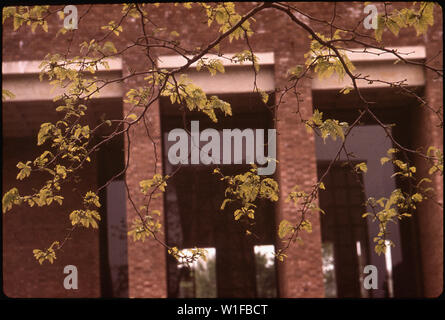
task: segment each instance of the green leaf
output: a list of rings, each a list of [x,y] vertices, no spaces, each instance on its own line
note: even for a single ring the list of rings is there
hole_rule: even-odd
[[[388,18],[385,22],[388,28],[393,34],[397,36],[399,32],[400,28],[397,23],[390,18]]]
[[[178,37],[181,35],[176,31],[171,31],[170,34],[171,37]]]
[[[353,88],[351,87],[345,87],[341,89],[340,92],[340,93],[345,94],[345,95],[350,93]]]
[[[423,196],[419,193],[415,193],[411,198],[413,199],[413,201],[417,202],[421,202],[423,200]]]
[[[391,160],[391,159],[387,157],[383,157],[380,159],[381,165],[382,165]]]
[[[368,216],[373,215],[371,213],[367,212],[368,213],[364,213],[362,216],[362,218],[366,218]]]
[[[133,120],[134,121],[138,119],[136,118],[138,118],[136,114],[131,114],[127,116],[127,119]]]
[[[50,123],[43,123],[39,131],[37,139],[37,145],[42,145],[50,136],[49,137],[50,132],[54,127],[54,125]]]
[[[297,65],[297,66],[291,68],[287,71],[288,75],[290,78],[290,80],[297,79],[302,73],[304,69],[305,68],[301,65]]]
[[[31,161],[27,161],[27,163],[25,164],[21,162],[20,161],[17,165],[17,168],[21,169],[18,174],[16,178],[16,179],[21,180],[22,180],[30,175],[31,171],[31,167],[28,165],[32,162]]]
[[[67,175],[67,171],[65,166],[60,165],[56,165],[56,173],[61,177],[63,178],[61,179],[65,179]]]
[[[358,164],[355,167],[356,170],[359,170],[365,173],[366,173],[368,169],[366,163],[364,162],[362,162]]]
[[[279,227],[278,232],[279,237],[282,239],[285,237],[294,230],[294,229],[292,225],[289,221],[285,220],[282,220],[280,223]]]
[[[312,225],[310,221],[308,220],[304,220],[302,221],[300,226],[301,230],[305,230],[306,232],[311,233],[312,231]]]
[[[103,47],[104,50],[112,53],[117,53],[117,50],[113,42],[109,41],[105,42],[105,43]]]
[[[96,206],[97,207],[101,207],[101,205],[99,201],[99,198],[96,193],[92,192],[93,191],[88,191],[84,197],[84,203],[87,204],[92,204]]]
[[[15,95],[10,91],[6,89],[2,89],[2,101],[6,100],[6,98],[14,99],[15,97]]]
[[[55,196],[54,198],[54,202],[55,201],[60,205],[62,205],[64,197],[60,196]]]
[[[375,29],[375,37],[378,42],[381,42],[385,24],[385,18],[382,16],[384,15],[379,14],[377,18],[377,29]]]
[[[438,169],[436,166],[434,166],[430,168],[428,172],[430,175],[434,174]]]
[[[42,25],[42,29],[46,32],[48,32],[48,24],[46,20],[44,20]]]
[[[390,154],[397,153],[399,150],[395,148],[391,148],[389,149],[388,149],[387,153]]]
[[[19,203],[20,199],[20,197],[19,192],[17,188],[13,188],[4,194],[4,195],[2,199],[2,209],[3,213],[4,213],[12,208],[12,205],[15,204]]]
[[[410,217],[413,215],[408,213],[407,213],[402,213],[401,215],[406,217]]]
[[[225,199],[222,204],[220,208],[220,210],[224,210],[227,204],[233,200],[231,199]]]
[[[266,92],[260,91],[261,96],[262,100],[263,103],[266,104],[268,102],[269,96]]]

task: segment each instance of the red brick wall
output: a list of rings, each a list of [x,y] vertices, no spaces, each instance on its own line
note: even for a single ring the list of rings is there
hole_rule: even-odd
[[[56,252],[57,258],[52,265],[47,261],[40,265],[34,257],[32,251],[36,249],[46,249],[55,241],[62,242],[71,226],[68,214],[75,209],[79,209],[81,198],[86,192],[97,185],[95,168],[93,164],[81,173],[83,180],[78,184],[71,184],[63,189],[62,195],[65,199],[62,207],[53,202],[50,206],[28,208],[28,205],[16,206],[2,216],[3,247],[3,291],[9,297],[17,298],[80,297],[100,297],[99,262],[99,230],[80,228],[71,235],[71,240],[67,241],[62,250]],[[3,182],[2,187],[4,192],[13,187],[17,187],[21,195],[32,194],[34,188],[40,188],[50,176],[32,174],[29,178],[19,182],[16,178],[18,170],[15,166],[19,161],[33,160],[40,154],[38,149],[35,145],[35,139],[25,139],[15,140],[4,138],[3,143]],[[66,290],[63,285],[63,281],[66,276],[63,272],[65,265],[75,265],[78,270],[78,290]]]

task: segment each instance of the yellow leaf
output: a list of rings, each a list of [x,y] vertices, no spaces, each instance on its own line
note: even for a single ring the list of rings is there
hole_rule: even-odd
[[[386,157],[382,157],[380,160],[381,164],[382,165],[391,160],[389,159],[391,158]]]
[[[133,120],[134,122],[137,118],[137,115],[133,114],[131,114],[127,116],[127,118]]]
[[[355,166],[356,170],[361,170],[361,171],[366,173],[368,169],[366,163],[364,162],[362,162],[360,163]]]
[[[281,239],[285,237],[293,230],[293,226],[292,225],[289,221],[286,220],[282,220],[280,223],[279,227],[278,234]]]

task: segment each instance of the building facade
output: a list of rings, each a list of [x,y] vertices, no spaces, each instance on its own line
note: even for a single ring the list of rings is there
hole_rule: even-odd
[[[303,117],[309,118],[316,107],[327,116],[350,122],[357,113],[353,107],[359,101],[352,95],[338,94],[345,84],[332,77],[327,79],[306,79],[301,83],[299,99],[289,94],[272,114],[253,90],[254,74],[251,67],[226,64],[226,73],[213,77],[192,67],[187,75],[208,94],[216,94],[232,104],[234,118],[221,118],[217,128],[277,128],[277,167],[274,177],[280,184],[280,200],[273,205],[264,203],[258,213],[257,231],[260,236],[256,241],[244,236],[231,216],[218,213],[224,190],[223,185],[210,174],[207,165],[187,166],[171,180],[164,196],[154,199],[152,206],[161,211],[164,241],[181,249],[196,247],[212,248],[215,257],[208,286],[211,293],[196,288],[196,275],[181,271],[163,247],[154,241],[135,242],[125,234],[136,214],[126,194],[125,178],[135,204],[143,200],[138,181],[152,177],[155,172],[171,173],[175,168],[167,160],[168,142],[166,138],[171,129],[181,127],[182,119],[174,105],[162,98],[148,111],[146,120],[150,129],[150,140],[143,124],[133,126],[128,139],[122,137],[98,150],[89,166],[84,167],[78,181],[64,190],[64,205],[38,208],[16,207],[2,216],[3,246],[3,290],[8,297],[177,297],[186,296],[302,298],[313,297],[437,297],[443,291],[443,208],[429,201],[421,202],[415,216],[394,227],[392,236],[396,245],[389,256],[375,254],[372,240],[377,227],[361,217],[364,201],[369,197],[385,196],[399,184],[389,177],[395,169],[381,166],[379,160],[392,145],[380,127],[367,118],[354,132],[348,146],[373,174],[363,175],[358,182],[338,161],[327,178],[325,192],[320,192],[319,204],[328,214],[311,216],[312,232],[302,234],[303,243],[292,245],[284,262],[274,261],[267,264],[268,272],[260,273],[258,250],[282,245],[276,233],[278,223],[283,219],[295,222],[295,206],[284,201],[295,185],[309,191],[335,154],[336,143],[327,143],[308,132],[295,111],[297,105]],[[38,154],[36,136],[41,123],[58,120],[52,97],[56,95],[45,82],[40,82],[38,64],[48,53],[65,52],[70,44],[69,36],[55,36],[63,22],[54,15],[49,18],[49,32],[33,33],[25,26],[14,32],[11,23],[4,24],[3,32],[2,79],[4,88],[15,93],[15,99],[3,101],[3,193],[16,185],[25,194],[40,185],[45,177],[36,175],[27,180],[17,181],[15,167],[18,162],[34,159]],[[258,14],[252,27],[255,33],[248,41],[259,58],[258,86],[271,93],[270,106],[280,98],[271,92],[285,87],[288,81],[287,70],[305,62],[304,54],[308,51],[310,40],[305,32],[277,10],[268,9]],[[394,136],[413,149],[433,145],[441,148],[443,141],[442,131],[432,113],[419,107],[417,101],[378,84],[359,83],[366,95],[376,100],[375,112],[387,123],[395,123]],[[391,55],[369,55],[357,53],[349,56],[359,72],[390,81],[407,79],[407,84],[433,105],[440,105],[443,98],[442,79],[421,65],[395,64]],[[81,229],[72,234],[54,264],[38,264],[31,253],[33,249],[48,246],[53,241],[63,239],[70,224],[68,216],[91,186],[100,186],[125,167],[129,152],[131,157],[124,177],[120,176],[100,193],[102,221],[99,230]],[[189,9],[171,4],[163,4],[148,13],[154,24],[179,32],[181,45],[191,48],[202,47],[214,39],[216,33],[206,32],[203,12],[196,5]],[[416,36],[414,30],[402,30],[397,38],[388,32],[384,34],[385,45],[410,53],[411,61],[432,61],[442,67],[442,12],[438,5],[435,9],[435,23],[424,36]],[[90,102],[89,124],[98,124],[103,114],[110,119],[116,119],[131,111],[132,106],[124,101],[126,91],[144,84],[143,77],[131,77],[108,87]],[[116,5],[78,5],[79,17],[85,12],[70,48],[74,51],[83,40],[103,37],[105,31],[99,28],[112,20],[119,21],[122,6]],[[133,70],[143,70],[147,62],[144,52],[135,51],[112,60],[109,70],[99,70],[98,74],[107,80],[129,76]],[[337,3],[335,8],[342,25],[353,28],[364,16],[362,3]],[[118,49],[126,47],[142,31],[137,19],[129,17],[123,24],[123,32],[112,40]],[[310,16],[329,21],[334,9],[334,3],[295,3]],[[362,290],[364,265],[376,265],[379,271],[378,290]],[[182,58],[160,48],[156,50],[159,67],[169,69],[181,66]],[[63,285],[66,265],[76,265],[79,277],[77,290],[66,290]],[[247,49],[243,41],[222,41],[221,52],[228,55]],[[438,173],[433,179],[438,201],[442,203],[443,179]],[[328,28],[302,15],[300,19],[321,32],[329,32]],[[202,116],[192,114],[189,120],[200,120],[200,131],[214,125]],[[419,174],[426,176],[429,168],[423,161],[413,158]],[[224,166],[227,173],[245,171],[246,165]],[[236,5],[242,13],[252,7],[253,3],[240,3]]]

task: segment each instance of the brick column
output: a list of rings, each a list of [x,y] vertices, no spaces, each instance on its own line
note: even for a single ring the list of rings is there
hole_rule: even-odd
[[[297,108],[296,96],[288,95],[278,109],[277,118],[277,152],[279,161],[277,174],[280,184],[280,199],[277,215],[277,226],[283,218],[295,223],[301,216],[296,214],[296,207],[291,203],[286,203],[285,200],[292,188],[296,185],[308,192],[316,182],[317,178],[315,147],[315,142],[313,134],[308,134],[298,115],[294,114]],[[287,298],[318,297],[324,297],[324,289],[322,268],[320,220],[318,214],[312,214],[309,218],[313,226],[313,233],[301,232],[304,244],[293,243],[284,262],[278,262],[279,296]],[[286,72],[290,67],[303,63],[303,52],[293,52],[288,50],[281,52],[276,52],[276,87],[281,88],[288,82],[285,78]],[[312,104],[310,83],[308,80],[300,90],[301,94],[300,109],[306,119],[312,112]],[[277,246],[281,245],[279,238]]]
[[[134,242],[132,238],[128,238],[129,297],[162,298],[167,296],[166,261],[166,253],[164,247],[151,238],[141,241]],[[155,155],[153,145],[146,132],[143,121],[132,127],[130,131],[130,163],[126,174],[126,178],[130,191],[130,196],[138,209],[142,204],[143,195],[140,191],[139,181],[151,178],[154,174]],[[155,103],[150,107],[145,116],[150,131],[150,135],[156,143],[158,161],[157,166],[157,173],[162,173],[162,160],[160,132],[160,119],[159,104]],[[163,196],[151,200],[150,210],[161,210],[161,222],[164,227],[163,210]],[[131,228],[133,220],[137,215],[131,202],[127,199],[127,226]],[[132,55],[125,57],[124,65],[139,65],[146,57]],[[125,84],[125,93],[131,88],[137,88],[147,83],[140,78],[132,79]],[[128,114],[133,106],[124,103],[124,115]],[[128,140],[125,138],[125,161],[127,161]],[[138,114],[142,109],[140,108],[131,112]],[[164,237],[161,233],[159,237],[164,241]],[[124,71],[129,69],[125,66]]]
[[[418,220],[419,224],[422,267],[424,290],[424,297],[436,297],[443,292],[443,209],[431,201],[425,201],[420,204],[418,209]],[[443,133],[442,128],[436,127],[439,121],[436,115],[423,107],[419,107],[419,116],[415,127],[417,131],[415,135],[416,144],[413,146],[416,148],[420,146],[434,146],[443,150]],[[434,67],[439,67],[443,65],[443,57],[442,53],[433,60],[429,60],[443,50],[442,29],[442,13],[439,7],[436,7],[435,14],[435,27],[429,31],[426,37],[427,61]],[[440,106],[443,106],[443,79],[430,70],[426,70],[426,98],[432,107],[436,109]],[[443,176],[435,172],[432,186],[436,192],[436,200],[443,204]],[[429,177],[428,170],[430,166],[423,160],[417,159],[417,166],[420,177]]]

